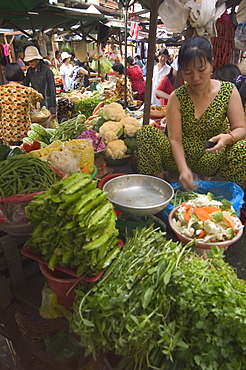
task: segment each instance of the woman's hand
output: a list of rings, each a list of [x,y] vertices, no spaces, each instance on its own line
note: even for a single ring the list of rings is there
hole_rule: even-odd
[[[232,138],[230,134],[222,134],[215,136],[210,139],[209,141],[217,144],[213,147],[209,149],[204,150],[209,153],[216,153],[223,149],[225,146],[233,144],[232,143]]]
[[[193,180],[193,175],[191,170],[187,167],[186,169],[181,171],[179,177],[179,181],[182,187],[186,190],[195,190],[196,188],[196,186]]]

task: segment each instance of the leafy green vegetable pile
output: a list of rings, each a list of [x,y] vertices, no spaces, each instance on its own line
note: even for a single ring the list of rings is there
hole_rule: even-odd
[[[33,249],[34,253],[39,254],[41,253],[45,260],[49,261],[48,267],[53,270],[56,264],[67,267],[78,267],[77,274],[80,275],[90,273],[94,274],[107,267],[118,254],[121,250],[117,244],[117,239],[118,231],[115,226],[116,222],[116,215],[113,209],[112,203],[106,200],[107,193],[95,187],[98,181],[92,180],[89,174],[78,171],[73,173],[66,178],[61,180],[55,184],[45,193],[37,195],[34,199],[26,208],[26,216],[30,218],[34,227],[31,237],[27,242],[27,246]]]
[[[101,280],[96,285],[80,287],[77,293],[71,325],[71,330],[80,336],[82,345],[86,348],[86,355],[91,353],[96,357],[102,352],[113,351],[123,357],[114,370],[157,369],[184,369],[189,370],[246,369],[246,284],[238,279],[233,269],[224,262],[218,248],[214,246],[210,256],[206,260],[190,252],[189,245],[184,248],[180,244],[165,240],[160,232],[155,232],[151,229],[136,229],[134,235],[128,239],[117,259],[110,266]]]
[[[79,100],[74,103],[74,109],[76,114],[82,114],[86,116],[86,118],[88,118],[92,115],[93,111],[95,108],[103,99],[101,94],[97,92],[94,92],[91,96],[82,100]]]

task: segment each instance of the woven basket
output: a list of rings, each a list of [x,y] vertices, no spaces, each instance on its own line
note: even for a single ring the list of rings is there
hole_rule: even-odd
[[[32,339],[36,339],[39,340],[47,335],[47,333],[51,334],[55,334],[56,332],[60,330],[60,328],[56,325],[40,317],[36,317],[31,313],[21,311],[17,311],[15,314],[16,321],[21,331],[24,335],[26,335]]]

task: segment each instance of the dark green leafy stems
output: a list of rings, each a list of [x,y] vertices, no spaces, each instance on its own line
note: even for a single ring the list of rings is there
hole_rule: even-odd
[[[22,194],[28,194],[36,192],[44,191],[50,188],[50,186],[56,182],[61,178],[54,170],[49,167],[48,163],[43,161],[38,158],[28,154],[19,154],[21,155],[14,156],[0,162],[0,197],[8,197],[13,195]]]
[[[74,103],[75,113],[78,114],[82,114],[86,116],[86,118],[88,118],[92,115],[93,111],[95,108],[103,99],[101,94],[97,92],[94,92],[91,96],[82,100],[79,100]]]
[[[106,200],[107,193],[101,190],[96,188],[97,180],[92,180],[89,174],[78,171],[73,173],[66,178],[59,181],[49,188],[47,192],[36,196],[34,200],[26,207],[26,216],[30,218],[34,228],[31,238],[27,241],[26,245],[32,248],[33,252],[37,254],[41,254],[45,260],[49,261],[48,266],[53,270],[56,264],[62,266],[72,268],[77,268],[77,275],[89,274],[94,275],[110,265],[121,249],[117,244],[118,231],[116,228],[116,215],[113,209],[112,203]]]
[[[246,369],[246,284],[238,279],[233,269],[224,260],[218,247],[213,247],[212,253],[205,259],[192,253],[188,244],[184,247],[179,243],[166,240],[161,233],[149,228],[135,230],[133,236],[127,238],[126,244],[106,271],[101,280],[94,285],[81,285],[77,292],[70,330],[80,336],[81,343],[86,351],[86,355],[93,354],[95,359],[102,353],[113,351],[122,357],[121,361],[115,366],[114,370],[178,369],[189,370],[242,370]]]

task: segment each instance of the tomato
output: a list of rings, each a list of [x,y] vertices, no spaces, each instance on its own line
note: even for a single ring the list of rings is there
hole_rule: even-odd
[[[32,150],[32,145],[27,143],[24,143],[20,145],[20,148],[24,150],[28,153]]]
[[[37,140],[33,140],[31,143],[32,149],[30,150],[37,150],[41,148],[41,145],[39,141]]]

